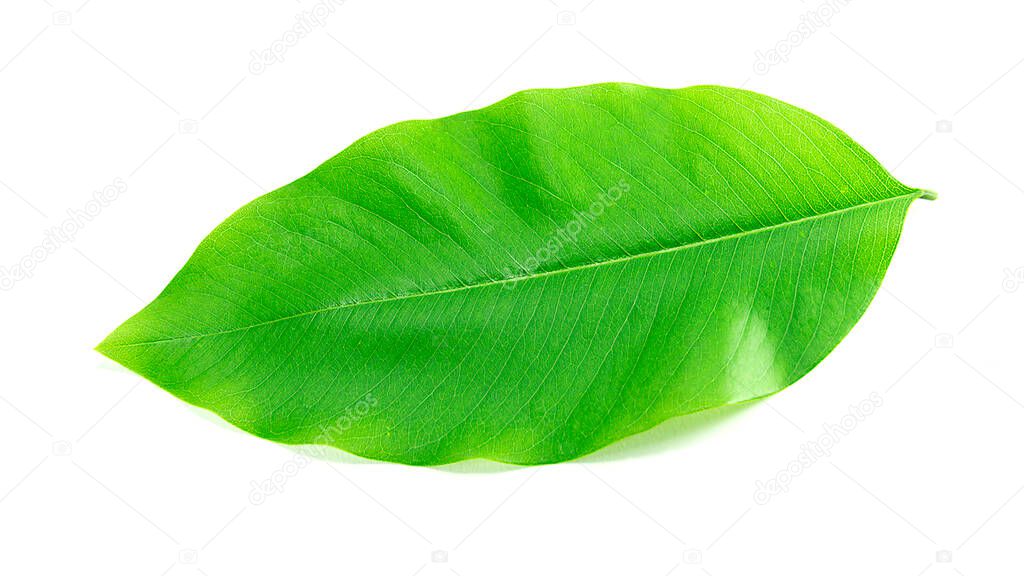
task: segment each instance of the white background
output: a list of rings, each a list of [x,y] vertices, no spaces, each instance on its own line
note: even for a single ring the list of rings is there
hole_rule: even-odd
[[[0,293],[0,574],[103,573],[139,576],[261,574],[455,574],[590,573],[746,575],[754,573],[948,575],[973,576],[1024,571],[1024,457],[1024,333],[1024,212],[1022,16],[1018,2],[854,1],[849,3],[567,0],[393,2],[350,0],[297,42],[279,42],[314,0],[217,1],[21,0],[0,6],[0,267],[33,261],[32,275]],[[809,376],[771,399],[744,409],[680,419],[575,463],[523,469],[476,463],[426,470],[344,457],[306,462],[293,450],[240,433],[99,356],[91,347],[161,289],[208,231],[242,204],[307,172],[370,130],[407,118],[443,115],[492,102],[522,88],[570,86],[613,79],[673,87],[704,83],[744,86],[812,110],[844,128],[907,184],[939,191],[939,201],[915,203],[882,290],[852,334]],[[874,392],[883,405],[841,432],[829,455],[784,473],[802,449]],[[118,178],[128,189],[88,220],[73,215]],[[47,229],[79,223],[74,238],[41,255]],[[760,503],[754,499],[757,482],[782,479],[789,489]],[[274,46],[284,58],[252,74],[252,54]],[[755,71],[758,53],[785,51],[786,61]],[[805,13],[828,14],[828,23],[799,26]],[[253,485],[273,479],[280,491],[253,495]]]

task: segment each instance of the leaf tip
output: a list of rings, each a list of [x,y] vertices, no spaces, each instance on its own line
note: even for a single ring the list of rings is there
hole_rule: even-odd
[[[110,350],[111,347],[109,343],[109,336],[101,341],[93,347],[93,350],[98,353],[109,358],[111,357]]]
[[[119,329],[107,335],[104,339],[94,346],[93,350],[98,353],[116,362],[121,363],[119,356],[116,352],[119,349],[114,337],[119,333]]]

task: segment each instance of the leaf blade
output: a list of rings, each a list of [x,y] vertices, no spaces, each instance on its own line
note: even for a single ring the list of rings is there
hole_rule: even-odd
[[[571,459],[676,415],[775,393],[808,372],[847,334],[878,288],[911,201],[925,193],[901,185],[846,135],[811,114],[753,93],[714,87],[666,90],[616,84],[518,94],[485,109],[436,120],[397,124],[369,135],[305,177],[244,207],[211,234],[161,296],[102,343],[99,350],[193,404],[207,407],[257,435],[288,443],[327,443],[370,458],[434,465],[476,456],[527,465]],[[373,399],[369,414],[348,414]]]

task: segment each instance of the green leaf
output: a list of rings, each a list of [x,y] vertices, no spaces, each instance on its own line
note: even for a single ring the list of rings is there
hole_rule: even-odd
[[[576,88],[524,91],[483,109],[434,120],[402,122],[364,137],[302,178],[246,205],[211,232],[161,295],[103,341],[98,350],[189,403],[212,410],[236,426],[267,439],[290,444],[327,444],[369,458],[430,466],[477,457],[522,465],[570,460],[679,415],[771,395],[799,379],[824,358],[850,330],[876,293],[897,242],[909,204],[931,193],[900,184],[847,135],[809,112],[752,92],[709,86],[672,90],[625,84],[603,84]]]

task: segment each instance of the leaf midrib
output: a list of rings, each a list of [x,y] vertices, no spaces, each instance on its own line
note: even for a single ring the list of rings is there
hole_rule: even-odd
[[[833,216],[867,207],[910,197],[918,198],[929,195],[928,191],[916,189],[908,193],[854,205],[839,209],[803,217],[761,227],[652,251],[531,274],[522,275],[455,287],[341,304],[298,313],[253,324],[216,332],[121,344],[110,344],[105,347],[112,348],[123,348],[156,344],[223,335],[260,327],[312,315],[365,305],[371,305],[458,292],[515,282],[523,281],[650,257],[758,234],[773,230]]]

